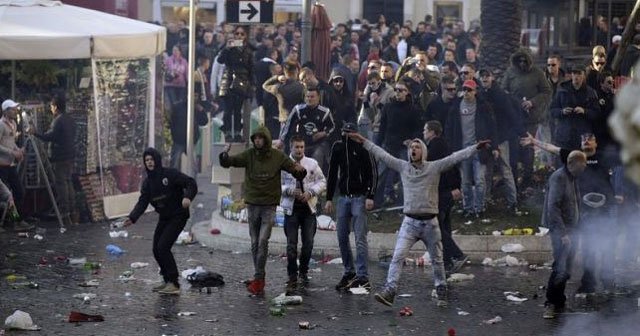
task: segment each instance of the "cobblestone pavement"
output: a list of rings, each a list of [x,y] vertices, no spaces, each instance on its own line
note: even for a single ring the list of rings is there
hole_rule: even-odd
[[[271,256],[267,265],[267,292],[264,298],[249,298],[241,281],[253,275],[250,255],[214,250],[199,244],[177,246],[173,248],[180,270],[199,265],[223,275],[227,285],[208,294],[191,291],[185,280],[179,297],[158,295],[149,290],[159,278],[151,252],[151,238],[156,218],[156,214],[147,214],[129,230],[129,238],[109,238],[107,224],[84,224],[70,228],[66,233],[60,235],[53,224],[40,224],[47,229],[43,241],[18,237],[13,233],[0,234],[0,318],[4,319],[17,309],[30,313],[34,321],[43,330],[29,334],[52,335],[360,335],[447,335],[448,328],[454,328],[458,335],[637,335],[640,328],[637,295],[615,298],[605,303],[597,303],[597,311],[586,310],[574,301],[575,311],[552,321],[542,320],[543,286],[549,274],[548,270],[531,271],[526,267],[504,268],[487,268],[476,265],[464,267],[461,272],[476,275],[474,280],[452,284],[448,308],[438,308],[430,296],[433,287],[430,268],[406,266],[402,276],[400,294],[411,294],[409,298],[398,298],[392,309],[377,303],[371,295],[355,295],[337,292],[332,288],[341,276],[341,265],[314,264],[310,289],[303,293],[303,304],[287,307],[284,317],[271,316],[269,300],[282,292],[286,278],[286,262],[279,256]],[[72,267],[61,261],[56,260],[56,256],[81,257],[103,264],[99,272]],[[104,315],[105,322],[73,324],[65,321],[71,310]],[[117,278],[130,267],[131,262],[148,262],[151,266],[134,270],[135,281],[123,282]],[[381,285],[386,275],[386,269],[371,261],[370,272],[374,287]],[[17,286],[5,277],[10,274],[21,274],[28,278],[16,282],[33,281],[39,284],[39,289]],[[530,300],[519,304],[505,300],[504,291],[519,291]],[[128,252],[117,258],[106,255],[106,244],[116,244]],[[72,295],[83,292],[94,293],[98,296],[87,304]],[[79,283],[96,278],[101,284],[94,288],[78,287]],[[195,208],[195,219],[204,219],[211,208]],[[403,306],[411,306],[414,316],[400,317],[398,313]],[[314,328],[310,330],[299,330],[299,321],[309,321]],[[501,315],[502,321],[491,326],[482,322]],[[206,191],[196,199],[196,204],[211,197]],[[38,266],[42,256],[48,258],[47,266]],[[638,279],[638,273],[631,273],[626,281]],[[196,312],[191,316],[178,316],[178,312]],[[7,331],[7,335],[26,334],[22,332]],[[570,283],[569,292],[574,292],[576,284]]]

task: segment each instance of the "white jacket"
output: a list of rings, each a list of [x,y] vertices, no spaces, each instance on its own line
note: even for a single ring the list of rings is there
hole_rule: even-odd
[[[299,163],[306,169],[307,174],[303,181],[303,191],[308,192],[312,195],[308,202],[311,212],[315,214],[318,200],[318,195],[326,189],[326,180],[318,163],[315,159],[304,156]],[[296,189],[297,181],[292,175],[285,171],[281,171],[281,183],[282,193],[280,206],[284,209],[285,214],[290,215],[292,214],[295,199],[293,195],[294,190]]]

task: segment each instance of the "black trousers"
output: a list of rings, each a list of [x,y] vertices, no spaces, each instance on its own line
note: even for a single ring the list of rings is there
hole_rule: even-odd
[[[290,279],[295,278],[300,274],[306,274],[309,268],[309,264],[313,248],[314,239],[317,225],[315,216],[308,207],[304,208],[294,208],[292,215],[286,215],[284,229],[287,240],[287,272]],[[298,252],[297,248],[298,240],[298,232],[300,232],[302,243],[299,260],[299,268],[298,265]]]
[[[233,137],[233,136],[240,135],[243,129],[242,112],[242,108],[246,97],[236,93],[230,90],[224,98],[225,106],[223,113],[223,125],[221,129],[224,133],[228,134]],[[244,137],[248,138],[248,135],[244,135]]]
[[[438,221],[441,233],[441,239],[443,247],[443,261],[445,265],[452,265],[452,258],[456,258],[458,259],[462,258],[464,254],[453,239],[452,237],[451,222],[451,209],[453,205],[453,201],[451,195],[447,195],[443,193],[439,195],[439,206]]]
[[[154,233],[153,242],[153,255],[160,268],[160,272],[165,282],[171,282],[179,287],[178,277],[179,275],[176,263],[173,255],[171,249],[173,245],[184,228],[188,218],[188,214],[180,214],[169,218],[159,219]]]
[[[22,203],[24,195],[24,189],[21,183],[17,170],[17,166],[2,166],[0,169],[0,178],[7,186],[11,191],[13,196],[14,202],[19,213],[22,211]]]

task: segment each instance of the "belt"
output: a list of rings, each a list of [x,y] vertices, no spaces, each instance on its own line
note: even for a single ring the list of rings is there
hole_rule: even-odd
[[[430,220],[436,217],[438,215],[436,214],[405,214],[406,216],[416,220]]]

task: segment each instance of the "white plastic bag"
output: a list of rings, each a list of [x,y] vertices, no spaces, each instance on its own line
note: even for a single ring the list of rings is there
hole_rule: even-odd
[[[34,324],[30,314],[20,310],[16,310],[13,314],[6,318],[5,322],[5,326],[9,329],[32,330],[40,330],[40,327]]]

